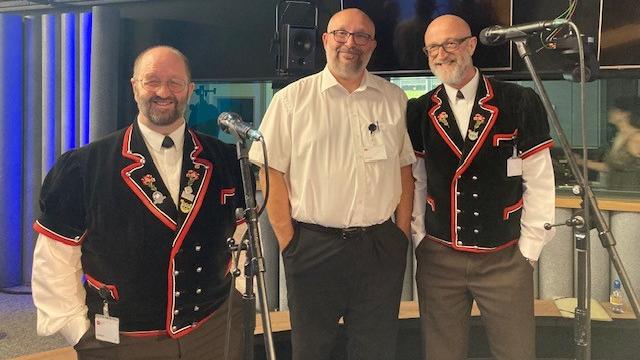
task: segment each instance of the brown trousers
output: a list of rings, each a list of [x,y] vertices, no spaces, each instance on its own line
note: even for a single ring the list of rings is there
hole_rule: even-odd
[[[417,266],[416,278],[418,291],[424,354],[427,360],[461,360],[467,358],[470,314],[473,300],[478,304],[493,356],[498,360],[526,360],[535,359],[535,322],[533,304],[533,268],[523,256],[516,245],[491,253],[473,253],[457,251],[426,238],[420,244],[416,250]]]
[[[198,360],[203,359],[224,360],[224,351],[226,336],[228,303],[232,302],[232,318],[231,335],[228,360],[243,360],[244,341],[243,336],[243,320],[241,296],[236,290],[230,301],[228,299],[213,315],[198,328],[183,337],[175,339],[165,335],[142,337],[120,335],[120,344],[116,344],[95,340],[95,330],[93,324],[75,347],[79,360],[98,359],[188,359]]]

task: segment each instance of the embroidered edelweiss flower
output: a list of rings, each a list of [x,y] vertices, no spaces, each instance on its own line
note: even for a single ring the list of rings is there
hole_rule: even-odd
[[[186,178],[187,177],[193,181],[198,180],[200,176],[196,171],[192,170],[188,170],[186,174]]]

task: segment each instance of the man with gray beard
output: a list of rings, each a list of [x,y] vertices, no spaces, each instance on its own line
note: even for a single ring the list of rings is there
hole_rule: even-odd
[[[265,169],[259,145],[251,148],[250,159],[262,167],[260,179],[264,181],[264,171],[269,171],[271,182],[271,196],[267,205],[269,218],[282,251],[292,329],[293,360],[333,359],[331,352],[336,342],[339,318],[343,317],[348,339],[347,351],[349,359],[393,359],[395,355],[399,308],[409,235],[413,184],[410,165],[415,160],[406,130],[406,96],[400,88],[365,70],[376,44],[374,24],[361,10],[351,8],[339,12],[332,17],[322,38],[327,58],[327,67],[322,71],[293,83],[275,94],[260,126],[269,152],[269,169]],[[395,223],[390,219],[395,212]]]
[[[533,309],[533,269],[543,247],[554,235],[542,227],[545,222],[554,223],[554,180],[549,151],[552,142],[544,109],[538,96],[532,89],[489,79],[473,66],[472,59],[477,43],[466,22],[457,16],[444,15],[433,20],[425,32],[423,49],[428,58],[430,69],[443,83],[431,92],[409,102],[407,108],[408,129],[418,160],[414,166],[415,190],[412,233],[416,248],[417,269],[416,274],[423,339],[424,356],[432,360],[461,360],[467,358],[470,313],[474,299],[480,309],[494,359],[531,360],[535,358],[535,325]]]
[[[236,226],[235,209],[244,205],[240,172],[233,147],[209,136],[195,132],[186,126],[184,112],[194,87],[186,57],[179,50],[166,46],[156,46],[141,53],[135,61],[131,83],[139,111],[136,121],[126,128],[61,156],[43,182],[40,200],[42,214],[33,225],[39,235],[34,253],[32,286],[34,302],[37,309],[37,331],[40,336],[59,332],[75,349],[79,359],[223,359],[225,351],[226,327],[229,308],[233,302],[229,359],[241,360],[243,347],[242,312],[239,293],[234,289],[228,269],[230,257],[225,240],[233,235]]]

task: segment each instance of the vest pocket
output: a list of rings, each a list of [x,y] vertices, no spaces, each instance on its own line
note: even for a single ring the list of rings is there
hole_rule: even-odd
[[[117,287],[114,285],[109,284],[105,284],[89,275],[90,274],[85,274],[86,279],[89,286],[97,292],[101,298],[109,302],[117,302],[119,299],[119,295]]]
[[[504,208],[503,211],[503,220],[507,220],[512,216],[510,215],[522,209],[523,203],[523,198],[520,198],[517,202],[511,205]]]

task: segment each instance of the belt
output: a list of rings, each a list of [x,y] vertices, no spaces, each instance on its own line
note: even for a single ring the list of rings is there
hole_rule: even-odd
[[[391,219],[389,219],[384,222],[379,224],[375,224],[370,226],[360,227],[351,227],[341,228],[327,227],[317,224],[300,222],[296,221],[297,224],[301,227],[309,230],[314,231],[333,234],[340,235],[344,238],[355,236],[369,232],[377,230],[391,223]]]

